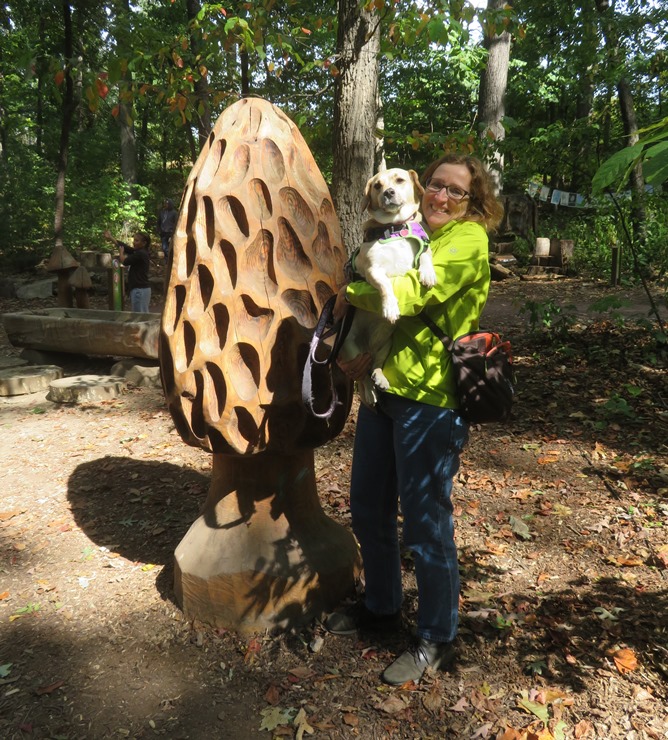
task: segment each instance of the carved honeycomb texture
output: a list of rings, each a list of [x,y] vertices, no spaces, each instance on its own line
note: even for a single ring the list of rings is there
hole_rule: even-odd
[[[328,423],[310,416],[301,402],[301,377],[310,339],[323,305],[343,281],[344,252],[339,225],[325,181],[298,129],[282,112],[263,99],[244,99],[231,106],[219,118],[187,181],[174,237],[172,265],[161,325],[160,356],[166,399],[177,428],[185,442],[216,453],[245,454],[265,451],[282,452],[321,445],[340,431],[350,406],[350,385],[336,374],[337,392],[342,403]],[[328,379],[322,371],[314,377],[315,393],[327,402]]]

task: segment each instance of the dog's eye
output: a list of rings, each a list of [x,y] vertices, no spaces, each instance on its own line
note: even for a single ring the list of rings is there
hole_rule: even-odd
[[[376,190],[380,190],[382,187],[381,183],[379,182],[378,182],[374,184],[374,189]]]

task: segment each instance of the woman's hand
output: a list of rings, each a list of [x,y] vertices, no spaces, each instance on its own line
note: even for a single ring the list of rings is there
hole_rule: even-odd
[[[344,285],[338,292],[332,314],[335,321],[341,320],[345,315],[348,309],[349,305],[345,297],[347,285]]]
[[[104,239],[110,242],[115,243],[116,240],[113,237],[109,230],[108,229],[104,231]]]
[[[370,353],[363,353],[348,361],[344,361],[340,359],[337,359],[337,364],[344,374],[353,380],[360,380],[368,375],[372,362],[372,357]]]

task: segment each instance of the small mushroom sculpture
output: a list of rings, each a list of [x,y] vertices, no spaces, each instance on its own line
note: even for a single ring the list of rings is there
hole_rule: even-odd
[[[72,307],[74,302],[73,299],[73,288],[69,283],[69,279],[73,272],[79,265],[78,261],[70,254],[64,246],[58,244],[54,249],[46,266],[46,271],[57,273],[57,283],[58,305],[62,307]]]
[[[87,309],[90,308],[89,294],[92,287],[92,282],[87,269],[81,264],[72,274],[69,279],[69,284],[74,291],[74,297],[77,308]]]
[[[345,251],[328,188],[299,130],[285,114],[265,100],[248,98],[231,105],[219,118],[187,181],[173,242],[172,264],[161,323],[160,358],[164,390],[170,412],[183,441],[213,453],[212,481],[203,510],[175,552],[175,592],[187,617],[246,633],[286,628],[305,623],[352,592],[359,567],[358,549],[351,533],[324,514],[317,495],[313,450],[339,434],[351,406],[352,385],[335,367],[334,381],[340,404],[328,421],[310,415],[301,400],[301,379],[311,337],[323,305],[343,281]],[[314,378],[316,393],[329,393],[329,377]]]

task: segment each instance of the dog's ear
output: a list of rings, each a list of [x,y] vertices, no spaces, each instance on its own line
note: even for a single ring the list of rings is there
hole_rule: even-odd
[[[365,188],[365,192],[361,202],[361,212],[366,211],[370,204],[371,200],[371,188],[376,176],[374,176],[367,181]]]
[[[416,171],[411,169],[409,171],[409,175],[413,183],[414,189],[415,199],[419,202],[421,198],[424,193],[424,189],[419,181],[419,176]]]

